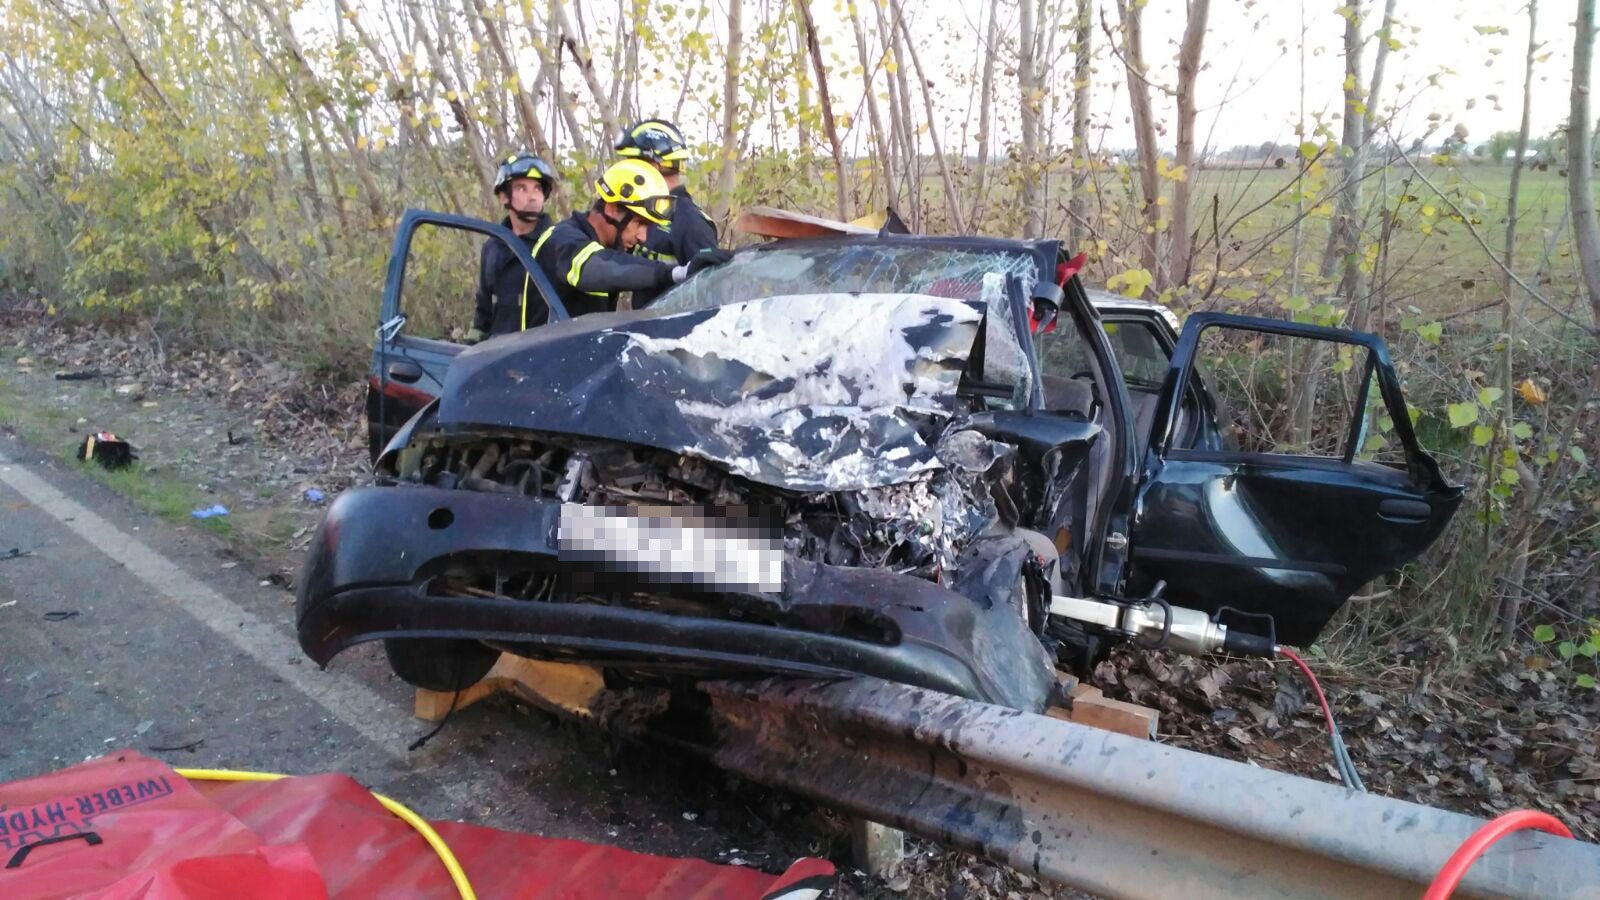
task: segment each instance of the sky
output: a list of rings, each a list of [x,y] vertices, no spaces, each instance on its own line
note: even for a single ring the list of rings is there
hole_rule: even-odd
[[[1320,114],[1336,136],[1342,101],[1344,20],[1336,11],[1341,0],[1212,0],[1197,96],[1200,145],[1215,150],[1264,142],[1297,143],[1296,124],[1303,115],[1310,129]],[[1407,144],[1435,125],[1430,145],[1462,124],[1472,144],[1519,125],[1528,24],[1526,3],[1490,0],[1396,0],[1396,22],[1379,109],[1385,113],[1397,106],[1390,132]],[[902,0],[935,96],[936,123],[946,150],[975,150],[976,75],[986,51],[984,17],[992,0]],[[1542,42],[1534,83],[1532,134],[1547,135],[1567,118],[1575,0],[1542,0],[1536,37]],[[853,38],[842,0],[808,0],[824,40],[836,110],[857,122],[846,139],[851,153],[871,152]],[[1106,28],[1117,20],[1113,0],[1097,0],[1092,110],[1098,149],[1117,150],[1134,146],[1123,66],[1111,53]],[[1175,83],[1175,57],[1186,19],[1184,0],[1147,0],[1144,51],[1154,84]],[[720,65],[699,67],[678,124],[713,141],[720,117],[711,104],[720,94]],[[1060,102],[1053,118],[1053,142],[1062,146],[1070,140],[1071,35],[1063,32],[1058,41],[1049,84]],[[1006,48],[997,77],[997,145],[1016,141],[1018,100],[1015,72],[1004,71],[1016,52]],[[332,0],[308,0],[295,17],[297,29],[331,32]],[[643,104],[669,113],[679,93],[676,81],[644,88]],[[616,7],[606,0],[565,0],[580,3],[589,22],[603,32]],[[712,6],[706,21],[716,43],[724,40],[729,0],[705,0]],[[750,33],[764,9],[779,9],[776,0],[744,0],[748,66]],[[1384,0],[1364,0],[1367,34],[1378,29]],[[1169,127],[1174,116],[1171,98],[1155,91],[1157,121]],[[642,68],[682,73],[681,60],[641,60]],[[1016,0],[1004,0],[1003,29],[1008,37],[1015,28]],[[759,116],[746,124],[756,145],[771,138]],[[687,13],[701,0],[654,0],[653,11],[670,4]],[[428,3],[424,0],[357,0],[367,11],[394,2]],[[1371,72],[1378,45],[1372,36],[1365,47],[1366,71]],[[530,81],[537,62],[527,50],[520,63]],[[1159,139],[1169,149],[1175,135],[1165,126]],[[874,17],[865,1],[858,7],[870,27]],[[1048,0],[1071,9],[1075,0]],[[880,74],[878,92],[888,89]]]
[[[1336,116],[1341,107],[1343,21],[1331,2],[1213,0],[1204,56],[1209,66],[1200,77],[1197,100],[1202,135],[1212,131],[1214,148],[1272,140],[1290,141],[1301,106],[1302,20],[1304,24],[1305,109],[1309,119],[1319,112]],[[1380,107],[1401,104],[1394,126],[1409,140],[1424,131],[1429,113],[1438,113],[1444,135],[1458,123],[1466,126],[1471,141],[1486,140],[1494,131],[1518,129],[1528,34],[1527,4],[1489,0],[1397,0],[1395,38],[1403,47],[1390,53]],[[1575,0],[1543,0],[1536,34],[1549,58],[1535,67],[1531,133],[1545,135],[1564,122],[1568,108]],[[1151,0],[1145,14],[1145,58],[1168,61],[1156,78],[1172,83],[1172,64],[1185,22],[1181,0]],[[1119,119],[1110,123],[1108,144],[1132,145],[1132,131]],[[1366,0],[1369,30],[1375,30],[1383,10],[1380,0]],[[1367,71],[1371,71],[1377,45],[1369,42],[1364,53]],[[1102,64],[1096,86],[1117,72]],[[1485,34],[1479,28],[1506,31]]]

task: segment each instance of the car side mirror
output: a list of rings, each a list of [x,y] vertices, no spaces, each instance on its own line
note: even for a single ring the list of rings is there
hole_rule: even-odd
[[[1035,285],[1032,292],[1030,312],[1030,333],[1034,334],[1049,333],[1055,329],[1065,291],[1059,285],[1051,283],[1040,283]]]

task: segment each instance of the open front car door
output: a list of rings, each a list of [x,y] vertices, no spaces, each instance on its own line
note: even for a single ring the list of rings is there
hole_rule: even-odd
[[[1129,596],[1142,596],[1164,580],[1169,602],[1215,614],[1228,608],[1242,615],[1227,624],[1265,634],[1265,620],[1250,621],[1249,614],[1272,616],[1278,641],[1303,646],[1315,640],[1335,612],[1365,583],[1414,559],[1438,537],[1459,505],[1463,490],[1445,481],[1435,460],[1419,446],[1386,345],[1375,335],[1260,318],[1208,313],[1191,316],[1182,332],[1154,414],[1132,528]],[[1178,401],[1191,388],[1216,402],[1222,446],[1184,446],[1186,405]]]

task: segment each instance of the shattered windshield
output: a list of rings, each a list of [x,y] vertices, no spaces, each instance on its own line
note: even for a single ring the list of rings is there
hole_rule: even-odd
[[[892,294],[911,293],[970,300],[982,298],[985,275],[1018,276],[1025,296],[1037,278],[1037,259],[1026,250],[862,242],[853,244],[808,245],[741,253],[725,265],[700,274],[661,297],[651,309],[679,312],[774,296],[817,294]]]

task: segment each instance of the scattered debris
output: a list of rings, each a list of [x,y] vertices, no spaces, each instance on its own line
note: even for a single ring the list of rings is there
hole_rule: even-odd
[[[54,622],[59,622],[78,617],[81,611],[75,610],[58,610],[56,611],[49,611],[43,614],[43,618],[47,621]]]
[[[306,500],[314,504],[320,504],[326,501],[326,494],[321,490],[314,488],[309,488],[304,491],[303,495]]]
[[[197,509],[191,512],[191,516],[196,519],[206,519],[225,516],[229,515],[229,509],[220,503],[209,507]]]
[[[206,739],[200,738],[190,742],[171,745],[151,745],[147,748],[154,752],[171,752],[180,751],[193,752],[204,745]]]
[[[54,376],[57,381],[84,381],[119,377],[119,373],[105,371],[97,369],[59,372]]]
[[[11,548],[8,552],[0,556],[0,561],[30,557],[36,554],[32,551],[24,551],[19,548]]]

